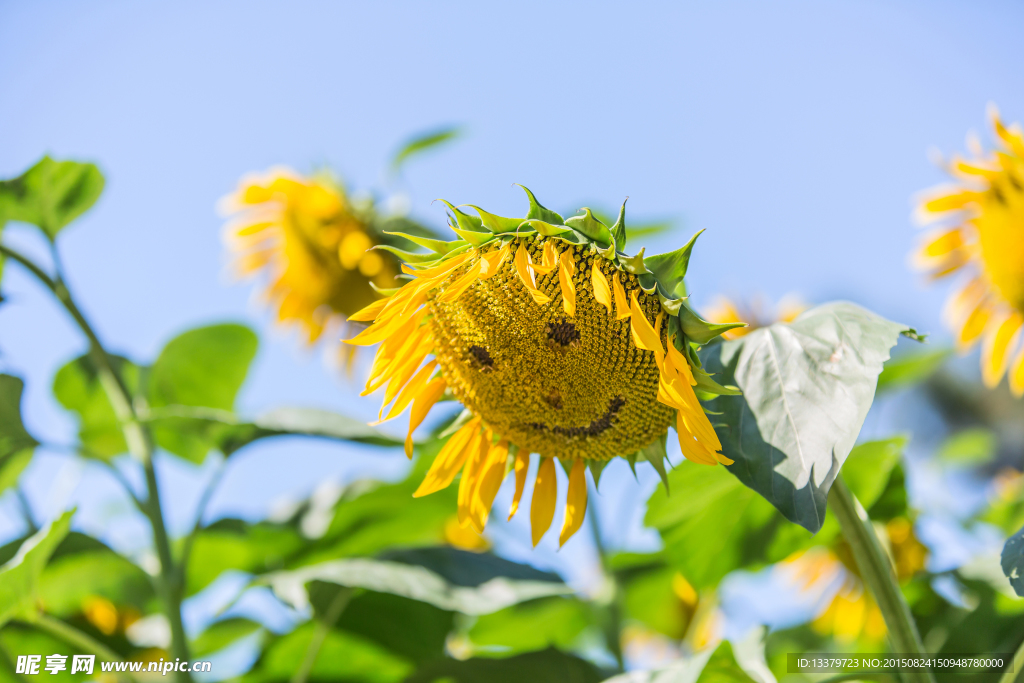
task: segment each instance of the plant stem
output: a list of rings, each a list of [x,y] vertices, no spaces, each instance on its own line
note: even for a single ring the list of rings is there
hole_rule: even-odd
[[[1006,670],[1000,679],[999,683],[1021,683],[1024,679],[1024,641],[1022,641]]]
[[[924,647],[912,615],[900,589],[892,564],[880,542],[864,509],[840,476],[835,480],[829,495],[829,506],[839,522],[843,536],[852,551],[861,575],[879,607],[885,621],[894,652],[924,656]],[[935,683],[932,672],[908,672],[903,675],[906,681],[921,683]]]
[[[586,512],[603,572],[607,580],[611,582],[613,593],[607,608],[607,620],[603,628],[606,646],[615,658],[619,673],[625,671],[624,658],[621,644],[623,620],[622,591],[615,574],[610,567],[607,552],[604,546],[601,536],[600,526],[595,507],[591,504]],[[592,500],[596,497],[596,491],[592,486],[587,496]]]
[[[21,508],[25,523],[28,528],[28,535],[32,535],[39,531],[39,528],[35,522],[32,513],[31,507],[23,489],[19,486],[15,486],[16,496]]]
[[[130,452],[144,467],[149,498],[145,501],[145,513],[151,524],[155,546],[160,563],[160,573],[156,579],[157,589],[164,604],[171,629],[171,657],[189,660],[188,646],[181,615],[181,605],[183,590],[180,574],[174,564],[160,502],[158,482],[153,462],[154,448],[151,434],[139,419],[132,395],[112,358],[101,342],[97,334],[78,307],[61,277],[52,278],[41,268],[27,257],[1,244],[0,253],[23,266],[55,295],[88,340],[90,357],[97,369],[99,380],[115,413]],[[190,672],[179,671],[176,676],[181,683],[188,683],[191,679]]]
[[[321,648],[330,630],[338,620],[352,598],[354,590],[348,587],[342,587],[332,601],[322,619],[317,621],[313,634],[300,666],[290,680],[290,683],[305,683],[312,670]]]

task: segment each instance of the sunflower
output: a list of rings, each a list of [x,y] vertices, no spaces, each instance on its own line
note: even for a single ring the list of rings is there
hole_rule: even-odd
[[[329,176],[304,177],[287,168],[277,167],[262,175],[250,175],[243,178],[236,191],[221,201],[221,212],[235,216],[226,227],[226,240],[233,257],[233,271],[243,277],[263,271],[271,281],[263,296],[275,309],[280,323],[299,325],[311,343],[316,341],[329,323],[341,320],[380,297],[374,288],[392,287],[399,264],[390,254],[368,250],[382,241],[373,227],[370,211],[354,206],[341,186]]]
[[[948,301],[945,317],[955,331],[958,346],[963,353],[982,340],[982,375],[986,386],[995,387],[1007,371],[1011,390],[1018,396],[1024,395],[1024,345],[1018,343],[1024,316],[1024,136],[1019,125],[1005,127],[993,109],[992,122],[999,142],[997,150],[987,153],[976,144],[971,159],[954,158],[947,168],[958,183],[930,191],[919,207],[918,218],[926,224],[938,223],[914,258],[915,264],[938,277],[959,271],[967,274],[966,282]]]
[[[497,491],[508,471],[514,472],[515,490],[510,517],[518,510],[533,453],[540,455],[530,512],[533,544],[537,544],[553,522],[557,496],[556,459],[569,474],[561,545],[582,525],[587,501],[586,468],[597,481],[602,468],[615,456],[651,462],[663,477],[667,428],[675,424],[683,454],[690,460],[711,465],[732,462],[720,453],[720,443],[697,397],[738,392],[715,383],[699,364],[696,347],[743,323],[716,325],[704,321],[687,306],[683,280],[696,236],[675,252],[651,257],[625,255],[625,206],[610,229],[588,210],[567,219],[545,208],[526,190],[531,207],[526,218],[499,217],[474,206],[475,217],[448,203],[450,226],[459,238],[450,242],[407,236],[430,253],[415,254],[381,246],[403,259],[409,281],[385,299],[372,303],[350,319],[374,322],[348,344],[379,345],[364,395],[385,387],[381,420],[393,418],[412,406],[405,452],[412,457],[412,435],[436,401],[450,396],[466,407],[415,494],[420,497],[447,487],[461,471],[457,513],[460,523],[482,533]]]
[[[776,322],[791,322],[807,309],[807,305],[797,297],[791,295],[785,297],[774,306],[768,306],[759,297],[745,303],[739,302],[724,296],[719,296],[712,305],[704,313],[708,319],[726,321],[744,320],[748,326],[727,331],[722,336],[727,339],[737,339],[757,329],[769,326]]]

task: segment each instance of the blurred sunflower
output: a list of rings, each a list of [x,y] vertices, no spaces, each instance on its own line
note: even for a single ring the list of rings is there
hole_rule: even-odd
[[[847,547],[841,544],[833,549],[818,547],[796,554],[783,563],[782,567],[803,590],[825,590],[838,585],[832,597],[814,619],[812,627],[820,633],[833,636],[838,642],[847,643],[862,639],[874,642],[881,641],[887,633],[884,617],[874,599],[866,589]],[[898,580],[902,583],[924,569],[928,551],[913,532],[913,525],[907,518],[897,517],[887,522],[885,537],[888,541],[889,551]]]
[[[915,264],[938,278],[961,270],[969,275],[966,284],[948,300],[945,317],[957,334],[957,345],[964,352],[982,339],[982,375],[986,386],[995,387],[1009,368],[1009,386],[1016,396],[1024,395],[1024,345],[1018,345],[1024,317],[1024,137],[1018,124],[1006,128],[993,108],[991,116],[999,147],[987,154],[978,143],[972,144],[972,159],[954,157],[946,169],[958,182],[930,191],[919,207],[918,218],[925,224],[940,223],[939,227],[928,234],[921,249],[914,256]]]
[[[384,241],[382,232],[376,229],[372,206],[356,206],[338,182],[326,174],[306,178],[287,168],[277,167],[261,175],[248,175],[241,180],[236,191],[221,200],[220,211],[232,217],[225,230],[225,237],[233,259],[233,271],[244,278],[260,272],[270,281],[262,297],[274,308],[281,323],[299,325],[310,343],[315,342],[330,323],[340,321],[379,298],[376,289],[392,287],[400,263],[389,253],[368,250]]]
[[[364,395],[386,386],[381,418],[387,421],[412,406],[406,452],[411,458],[413,433],[435,402],[449,395],[467,408],[446,434],[450,435],[415,494],[420,497],[449,486],[461,470],[457,511],[460,523],[482,533],[495,496],[507,472],[514,471],[515,491],[510,518],[519,508],[532,452],[540,455],[530,512],[534,546],[551,526],[557,500],[556,458],[569,475],[564,521],[559,540],[563,545],[581,526],[587,505],[586,468],[597,479],[602,468],[615,456],[650,462],[664,475],[666,429],[674,422],[685,457],[704,464],[730,463],[697,397],[738,391],[717,385],[701,367],[695,348],[742,323],[715,325],[702,320],[686,305],[683,280],[696,236],[676,252],[650,257],[626,256],[624,205],[611,229],[589,212],[566,219],[543,207],[527,189],[531,209],[526,218],[504,218],[475,207],[476,218],[447,203],[453,230],[460,239],[450,242],[408,237],[433,253],[418,255],[383,247],[407,261],[402,269],[412,279],[388,298],[374,303],[350,319],[375,322],[348,344],[379,345]]]
[[[807,305],[796,296],[790,295],[782,299],[774,306],[766,305],[760,297],[744,303],[720,295],[707,310],[702,311],[709,320],[726,321],[745,321],[747,326],[726,331],[722,336],[727,339],[737,339],[757,329],[768,326],[776,322],[791,322],[807,309]]]

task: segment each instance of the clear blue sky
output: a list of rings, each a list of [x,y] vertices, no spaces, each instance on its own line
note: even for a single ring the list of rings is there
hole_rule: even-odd
[[[573,209],[589,202],[613,207],[627,196],[636,218],[677,217],[681,230],[650,241],[655,250],[667,250],[703,228],[688,281],[698,306],[717,293],[782,295],[795,291],[812,302],[844,297],[944,338],[938,316],[946,286],[927,288],[905,265],[916,236],[909,219],[912,195],[943,178],[926,156],[930,146],[954,153],[972,127],[987,136],[985,105],[995,101],[1009,120],[1023,120],[1024,5],[1013,1],[629,3],[272,3],[250,2],[0,2],[0,178],[18,174],[43,153],[97,161],[108,177],[101,203],[61,238],[74,289],[109,344],[142,360],[153,356],[170,336],[193,324],[228,319],[266,325],[247,288],[226,283],[215,203],[245,172],[283,163],[305,170],[327,162],[355,188],[409,192],[416,214],[441,226],[443,213],[436,196],[514,216],[525,211],[516,182],[528,185],[549,207]],[[33,431],[69,441],[73,426],[49,399],[48,386],[57,366],[84,349],[76,333],[28,280],[11,267],[4,278],[11,302],[0,309],[0,368],[27,377],[27,422]],[[261,515],[280,494],[300,494],[328,476],[401,470],[402,460],[317,443],[281,442],[253,449],[230,474],[214,505],[215,514]],[[243,407],[254,412],[285,403],[319,405],[368,416],[377,399],[359,400],[293,339],[269,333],[242,396]],[[448,122],[466,125],[467,136],[447,149],[411,162],[401,180],[387,181],[386,161],[402,137]],[[38,462],[27,479],[40,516],[51,514],[79,475],[55,456]],[[184,466],[168,470],[178,525],[186,525],[194,471]],[[101,529],[112,508],[89,511],[82,521]],[[32,252],[40,245],[23,231],[8,238]]]

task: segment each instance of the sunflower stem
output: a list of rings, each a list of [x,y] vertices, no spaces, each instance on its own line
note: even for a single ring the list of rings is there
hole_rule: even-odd
[[[924,656],[924,647],[912,615],[900,589],[892,564],[877,536],[873,526],[864,508],[839,476],[835,480],[829,495],[829,505],[839,524],[844,538],[852,551],[862,578],[873,595],[884,618],[894,652]],[[908,672],[902,675],[907,683],[936,683],[932,672]]]
[[[1023,640],[1014,654],[1011,661],[1000,679],[999,683],[1019,683],[1024,682],[1024,642]]]
[[[181,614],[183,591],[182,572],[175,566],[161,506],[158,481],[153,460],[155,450],[152,437],[148,429],[139,419],[135,404],[143,401],[139,398],[134,399],[115,363],[96,333],[75,302],[59,271],[56,277],[52,277],[25,255],[0,244],[0,253],[21,265],[54,294],[88,340],[90,357],[97,370],[99,381],[115,413],[130,453],[143,465],[149,497],[144,502],[144,511],[152,527],[154,542],[160,564],[160,572],[155,578],[156,588],[163,602],[171,630],[171,656],[184,660],[189,660],[188,645]],[[192,679],[188,671],[178,671],[176,676],[179,683],[190,683]],[[55,256],[54,263],[60,265],[59,257]]]
[[[621,644],[623,621],[622,590],[616,575],[610,566],[609,558],[602,539],[600,525],[595,506],[590,506],[586,513],[593,536],[594,542],[605,578],[612,585],[612,595],[606,609],[606,620],[603,628],[606,646],[616,660],[618,672],[623,672],[625,668],[624,658]],[[592,501],[596,498],[596,490],[591,486],[588,495]]]

